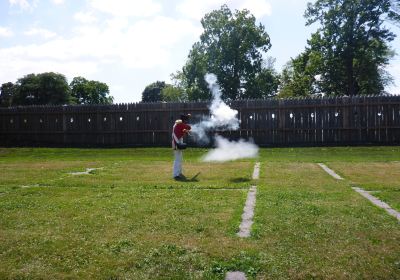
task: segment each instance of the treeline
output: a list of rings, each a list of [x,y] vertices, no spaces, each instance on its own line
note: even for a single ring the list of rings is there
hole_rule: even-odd
[[[308,4],[304,15],[307,26],[316,23],[320,26],[310,37],[304,51],[289,61],[280,74],[274,68],[274,59],[268,56],[268,51],[271,47],[271,40],[263,25],[257,24],[254,16],[247,10],[237,10],[233,13],[226,5],[205,15],[201,21],[203,31],[198,42],[194,43],[184,66],[172,75],[173,85],[158,81],[147,86],[142,94],[142,101],[165,101],[208,100],[211,96],[203,76],[207,73],[213,73],[217,75],[223,99],[230,100],[249,98],[264,98],[274,96],[283,97],[321,95],[348,96],[378,94],[385,94],[384,88],[394,80],[385,69],[391,59],[395,54],[389,44],[396,36],[388,27],[390,22],[395,26],[400,23],[400,0],[317,0]]]
[[[5,107],[23,105],[54,105],[77,104],[113,104],[113,97],[109,95],[109,88],[107,84],[98,81],[88,80],[82,77],[75,77],[69,85],[66,78],[63,74],[51,72],[37,74],[30,74],[18,79],[16,83],[9,82],[1,84],[0,91],[0,106]]]

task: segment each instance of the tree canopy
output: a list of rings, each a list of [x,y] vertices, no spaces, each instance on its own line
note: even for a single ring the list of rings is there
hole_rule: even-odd
[[[247,10],[238,10],[234,13],[224,4],[219,10],[215,10],[205,15],[201,21],[202,26],[204,30],[199,41],[194,44],[189,54],[188,59],[181,72],[176,75],[180,82],[180,86],[185,89],[189,100],[206,100],[211,97],[204,79],[205,73],[212,73],[217,75],[223,98],[232,100],[242,98],[260,98],[273,95],[277,89],[278,81],[276,73],[271,69],[265,67],[264,56],[271,46],[270,39],[262,24],[257,25],[255,17]]]
[[[162,101],[162,97],[161,94],[162,90],[166,87],[166,83],[163,81],[157,81],[153,83],[152,83],[145,87],[144,91],[142,93],[142,102],[155,102]]]
[[[8,82],[1,85],[0,90],[0,106],[5,107],[23,105],[53,105],[76,104],[112,104],[113,99],[109,94],[109,89],[106,84],[96,81],[89,81],[82,77],[75,77],[69,86],[64,75],[52,72],[48,72],[37,74],[30,74],[18,79],[16,83]]]
[[[165,84],[167,85],[162,89],[161,94],[161,100],[167,102],[182,102],[187,101],[187,97],[184,91],[181,87],[175,86],[169,84]]]
[[[168,84],[164,81],[156,81],[146,86],[142,94],[142,102],[183,102],[188,100],[185,90],[181,86]]]
[[[15,87],[14,94],[12,98],[12,105],[42,105],[46,104],[55,105],[67,104],[71,102],[70,88],[64,75],[52,72],[45,72],[47,73],[33,74],[29,74],[17,80]]]
[[[0,106],[3,107],[8,107],[12,105],[12,99],[15,94],[15,90],[16,88],[14,84],[10,82],[8,82],[3,84],[2,84],[0,88]]]
[[[71,94],[75,101],[79,104],[113,104],[113,97],[109,96],[109,88],[107,84],[100,82],[86,79],[82,77],[75,77],[70,84],[71,90]]]
[[[321,26],[312,36],[305,51],[290,62],[283,75],[285,79],[282,84],[281,95],[303,95],[307,92],[311,94],[318,92],[331,95],[384,94],[384,88],[391,80],[390,75],[384,70],[393,54],[388,43],[396,37],[384,24],[387,19],[399,23],[399,1],[381,0],[318,0],[313,3],[309,3],[305,15],[308,25],[318,22]]]

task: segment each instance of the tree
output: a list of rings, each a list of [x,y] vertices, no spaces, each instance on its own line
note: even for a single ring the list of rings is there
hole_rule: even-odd
[[[12,100],[12,105],[44,105],[49,104],[54,105],[69,104],[71,100],[70,91],[67,81],[64,75],[52,72],[45,72],[47,73],[36,74],[29,74],[17,80],[15,87],[15,94]]]
[[[278,96],[282,98],[298,96],[308,96],[312,94],[312,86],[313,80],[311,75],[307,75],[306,72],[305,65],[301,62],[302,54],[297,57],[289,62],[285,65],[281,75],[281,86],[279,91]]]
[[[319,85],[322,91],[327,94],[335,95],[378,94],[384,92],[384,86],[391,80],[384,70],[393,54],[388,44],[395,36],[384,23],[388,19],[399,24],[400,16],[399,12],[400,2],[396,0],[318,0],[314,3],[309,3],[305,15],[308,26],[319,21],[320,27],[309,43],[310,54],[316,54],[322,58],[316,68],[320,72],[321,78]]]
[[[318,46],[317,42],[319,41],[319,34],[317,33],[312,35],[312,37],[308,42],[308,44],[313,46],[312,48],[306,47],[306,50],[293,59],[285,65],[280,78],[280,88],[278,96],[281,97],[306,96],[314,95],[322,92],[320,84],[321,82],[320,74],[323,63],[321,53],[317,50],[315,50],[315,46]]]
[[[151,85],[146,86],[142,94],[142,102],[158,102],[162,100],[161,95],[162,90],[166,87],[166,83],[163,81],[156,81],[156,82],[149,84]]]
[[[247,98],[255,98],[253,99],[262,98],[266,98],[274,95],[277,90],[280,83],[279,75],[275,71],[272,67],[263,67],[259,73],[256,73],[254,78],[248,81],[248,83],[246,86],[246,91],[244,97]]]
[[[200,41],[194,44],[189,54],[188,59],[181,72],[181,83],[185,89],[189,100],[206,100],[211,97],[204,79],[205,73],[212,73],[216,75],[221,89],[223,99],[228,99],[232,100],[240,98],[259,97],[269,96],[274,94],[274,86],[265,88],[263,86],[275,83],[275,73],[263,68],[263,56],[271,46],[269,37],[262,24],[256,25],[256,18],[247,10],[237,11],[233,14],[227,6],[223,5],[219,10],[215,10],[210,13],[205,15],[201,22],[204,31],[200,37]]]
[[[181,80],[179,84],[181,84],[185,90],[189,100],[194,101],[205,100],[209,100],[212,96],[209,90],[206,82],[204,77],[207,72],[207,57],[200,50],[200,43],[196,42],[193,46],[192,50],[190,51],[186,65],[183,67],[182,72],[177,73],[176,77]]]
[[[182,102],[187,101],[187,97],[183,89],[179,87],[167,84],[162,90],[161,93],[161,100],[167,102]]]
[[[0,88],[0,106],[3,107],[8,107],[12,105],[12,100],[15,94],[16,88],[14,84],[10,82],[9,82],[2,84]]]
[[[109,95],[109,88],[107,84],[98,81],[88,80],[84,78],[79,76],[80,77],[74,77],[70,84],[72,96],[78,104],[113,104],[113,97]]]

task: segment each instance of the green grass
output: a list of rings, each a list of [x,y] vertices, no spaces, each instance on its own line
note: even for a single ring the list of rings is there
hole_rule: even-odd
[[[373,195],[387,202],[395,209],[400,212],[400,161],[394,161],[390,162],[375,162],[353,163],[352,164],[346,163],[330,163],[330,166],[336,170],[352,183],[357,186],[361,186],[364,190],[372,191]]]
[[[328,148],[298,148],[262,149],[259,158],[223,163],[203,163],[199,161],[206,149],[187,149],[184,154],[184,172],[189,180],[182,182],[172,181],[172,151],[166,148],[132,149],[63,149],[31,148],[0,149],[0,279],[224,279],[226,271],[243,270],[250,279],[400,279],[400,225],[398,221],[366,200],[349,187],[354,183],[368,190],[379,190],[379,197],[398,209],[400,147],[334,147]],[[252,185],[258,185],[255,221],[251,239],[241,239],[236,236],[248,188]],[[346,181],[336,181],[314,163],[323,162],[344,177]],[[256,161],[261,161],[261,178],[257,181],[250,179]],[[83,171],[87,168],[99,168],[89,175],[73,176],[71,172]]]
[[[399,223],[384,211],[375,207],[348,187],[348,183],[334,180],[328,175],[322,172],[318,165],[307,163],[265,163],[263,178],[258,199],[255,234],[260,243],[260,248],[268,248],[269,258],[265,261],[265,265],[269,265],[270,269],[265,275],[272,279],[396,279],[399,275],[399,244],[400,232]]]

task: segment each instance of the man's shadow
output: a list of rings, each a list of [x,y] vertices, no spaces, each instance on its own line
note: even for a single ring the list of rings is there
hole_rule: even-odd
[[[202,173],[200,172],[199,172],[191,178],[190,179],[184,176],[179,179],[178,181],[185,182],[196,182],[200,181],[198,180],[198,176]]]

